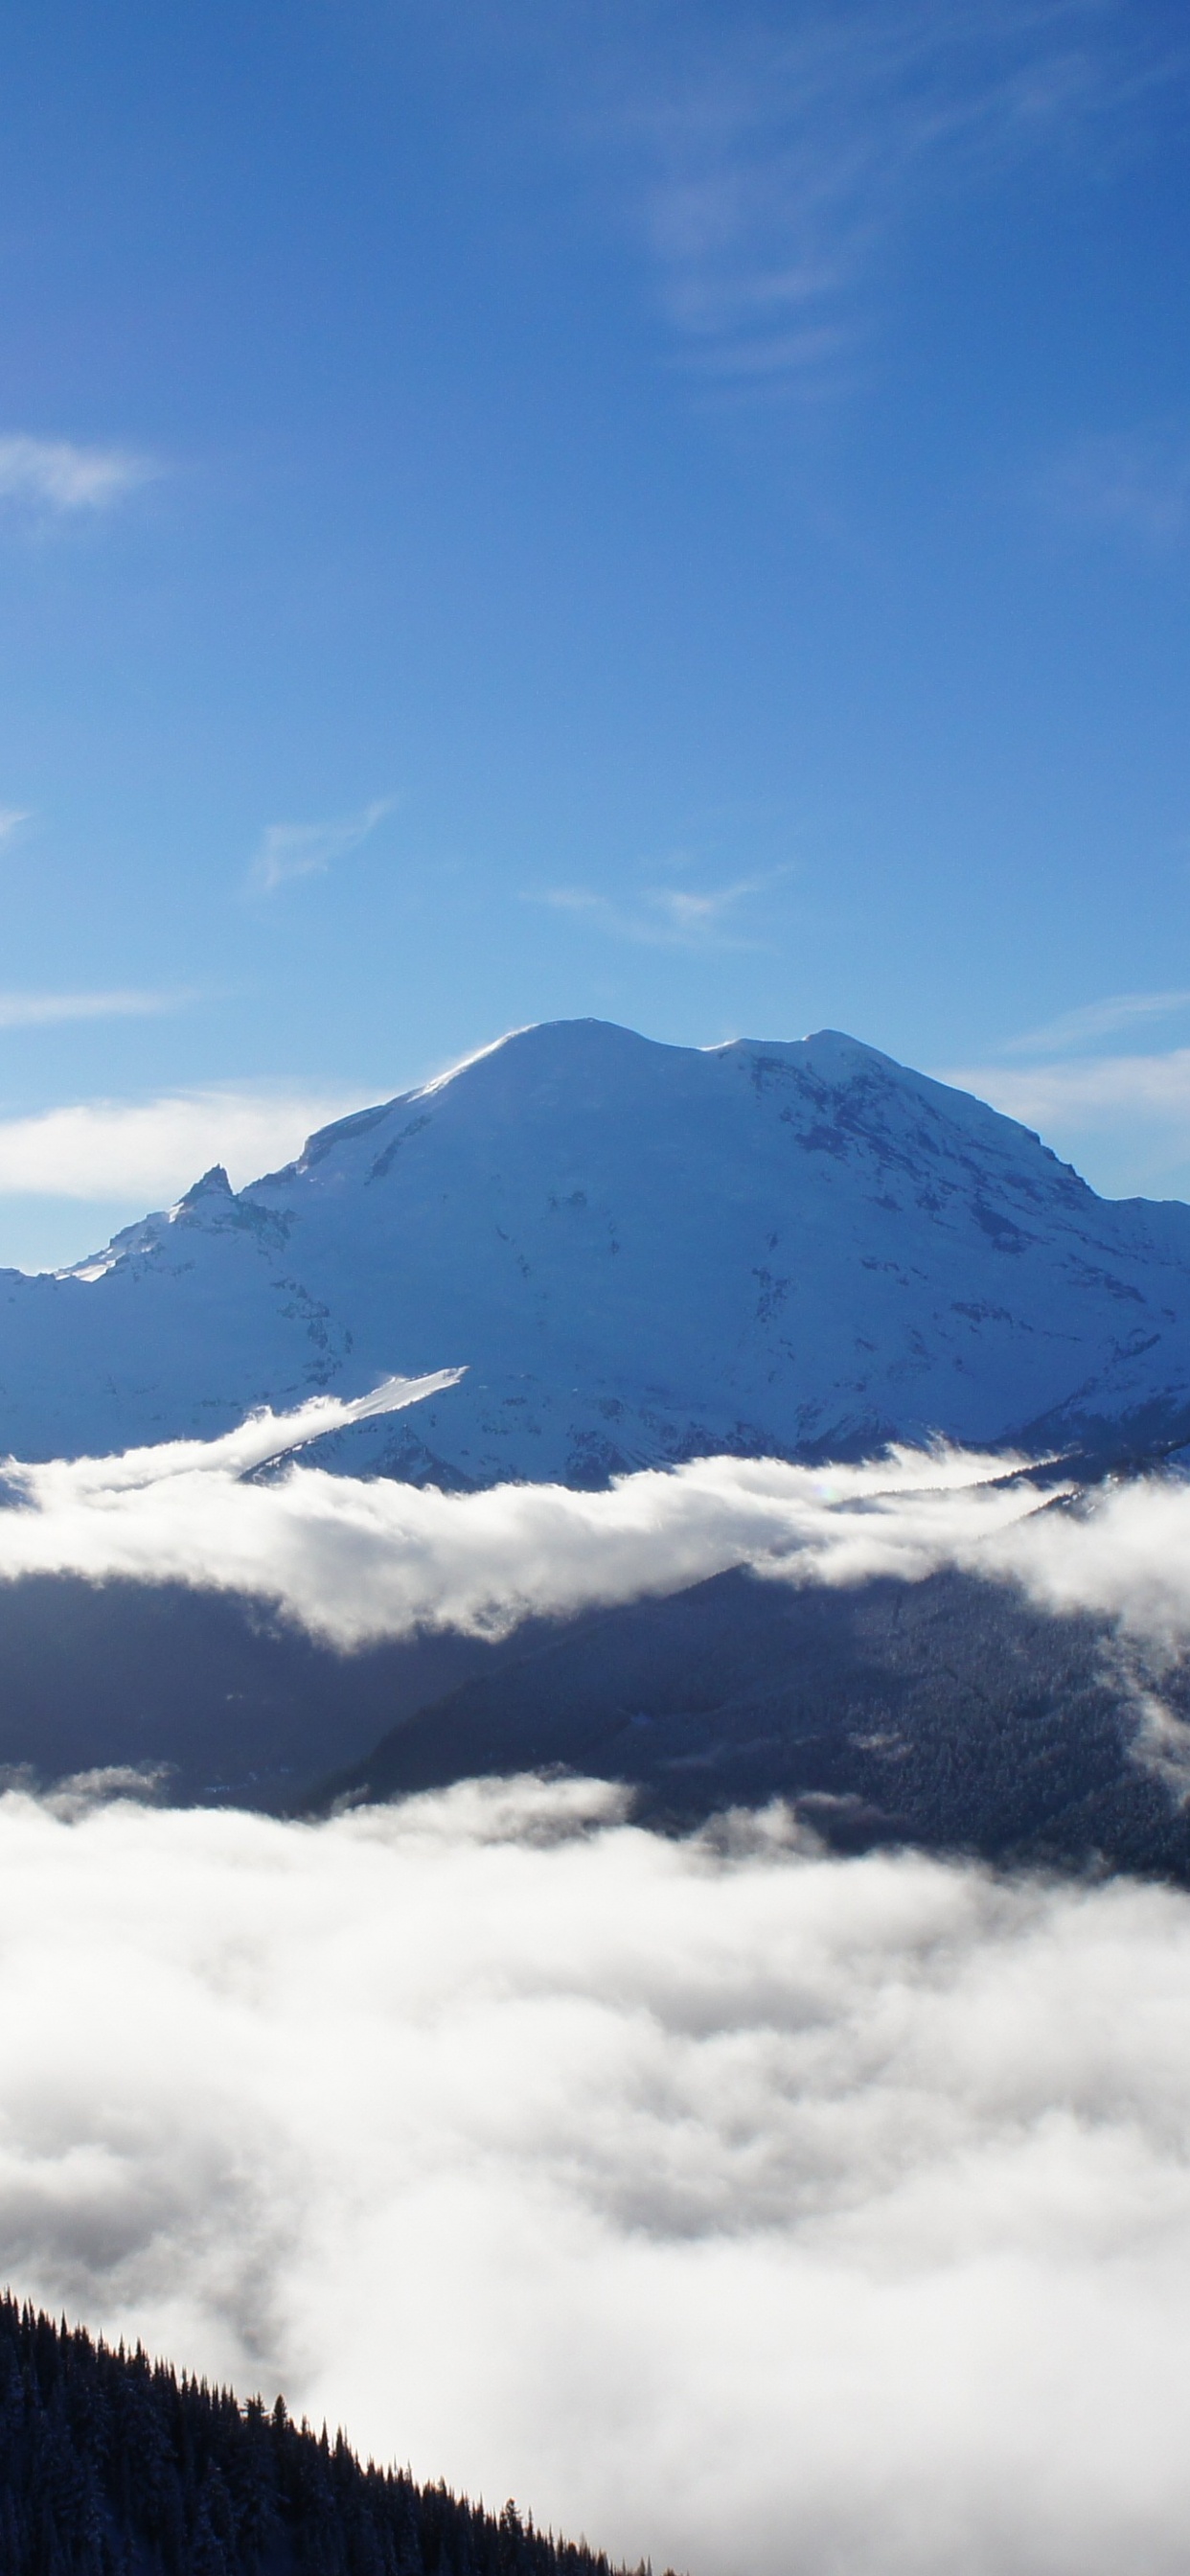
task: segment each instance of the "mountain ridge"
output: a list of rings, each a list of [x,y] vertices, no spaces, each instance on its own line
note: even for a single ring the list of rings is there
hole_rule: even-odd
[[[319,1464],[468,1487],[515,1479],[597,1483],[616,1473],[714,1451],[824,1458],[939,1434],[975,1446],[1079,1445],[1105,1452],[1171,1444],[1190,1435],[1190,1209],[1177,1202],[1103,1201],[1028,1128],[835,1030],[798,1041],[735,1040],[706,1050],[666,1046],[608,1022],[545,1022],[497,1042],[446,1075],[317,1131],[293,1162],[235,1192],[216,1164],[171,1208],[122,1231],[102,1253],[59,1274],[0,1273],[0,1446],[31,1459],[224,1430],[257,1403],[285,1409],[323,1388],[354,1396],[382,1375],[466,1364],[464,1383],[397,1424],[364,1424],[323,1444]]]

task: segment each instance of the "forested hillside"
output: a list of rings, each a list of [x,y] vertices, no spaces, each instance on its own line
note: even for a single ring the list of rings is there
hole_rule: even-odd
[[[1137,1642],[1126,1645],[1106,1618],[1053,1617],[1010,1590],[949,1567],[912,1584],[881,1578],[854,1587],[796,1587],[733,1570],[660,1601],[633,1602],[538,1634],[519,1657],[507,1648],[434,1704],[403,1716],[363,1763],[334,1776],[311,1804],[323,1812],[339,1798],[395,1798],[481,1774],[560,1769],[632,1784],[636,1820],[663,1830],[689,1831],[722,1810],[786,1798],[831,1847],[850,1852],[890,1843],[969,1852],[1007,1866],[1120,1869],[1190,1882],[1190,1663],[1164,1655],[1149,1673]]]
[[[0,2571],[7,2576],[250,2576],[464,2576],[614,2576],[604,2555],[542,2535],[508,2503],[497,2518],[441,2486],[420,2489],[406,2473],[361,2466],[340,2432],[333,2441],[291,2421],[281,2398],[270,2413],[258,2398],[241,2407],[233,2394],[178,2375],[167,2365],[110,2348],[5,2296],[0,2301]]]

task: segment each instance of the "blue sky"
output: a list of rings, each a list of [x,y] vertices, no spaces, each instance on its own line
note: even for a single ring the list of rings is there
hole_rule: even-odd
[[[221,1154],[242,1181],[324,1114],[396,1090],[525,1020],[594,1012],[683,1043],[841,1026],[926,1069],[964,1073],[1115,1191],[1190,1192],[1190,740],[1186,712],[1190,483],[1190,231],[1185,202],[1190,33],[1163,0],[837,0],[831,7],[310,0],[176,8],[42,4],[0,30],[0,1259],[70,1259]]]

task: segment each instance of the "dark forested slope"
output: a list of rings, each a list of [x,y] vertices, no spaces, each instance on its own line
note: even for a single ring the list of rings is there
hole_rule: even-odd
[[[291,2421],[280,2398],[272,2412],[184,2377],[140,2353],[116,2352],[5,2297],[0,2300],[0,2570],[3,2576],[227,2576],[509,2576],[613,2576],[606,2557],[538,2533],[510,2502],[498,2518],[439,2487],[419,2488],[406,2473],[361,2466],[341,2434],[333,2441]]]
[[[164,1772],[164,1793],[177,1803],[231,1803],[266,1808],[291,1802],[331,1768],[358,1760],[399,1719],[442,1695],[501,1651],[457,1634],[441,1633],[387,1641],[346,1656],[276,1618],[267,1603],[227,1593],[121,1580],[95,1584],[70,1575],[38,1574],[0,1585],[0,1774],[27,1771],[40,1785],[93,1769],[134,1766]]]
[[[341,1655],[273,1619],[265,1606],[168,1586],[89,1584],[48,1576],[0,1589],[0,1765],[43,1784],[108,1765],[163,1768],[160,1796],[303,1812],[322,1811],[338,1796],[392,1798],[478,1775],[560,1767],[631,1784],[642,1822],[684,1832],[723,1808],[787,1798],[839,1849],[890,1841],[977,1852],[993,1862],[1098,1864],[1190,1881],[1190,1663],[1148,1674],[1103,1619],[1050,1616],[1012,1591],[951,1570],[910,1585],[883,1579],[845,1590],[796,1588],[733,1571],[674,1595],[554,1623],[530,1622],[501,1642],[428,1634]]]
[[[1103,1865],[1190,1882],[1190,1818],[1182,1798],[1190,1782],[1190,1670],[1181,1665],[1150,1676],[1103,1619],[1051,1616],[1009,1589],[949,1569],[912,1584],[884,1578],[848,1590],[794,1587],[732,1571],[660,1602],[645,1601],[567,1625],[514,1660],[497,1661],[393,1727],[366,1761],[325,1785],[321,1805],[338,1795],[393,1798],[479,1774],[560,1768],[633,1784],[638,1818],[669,1830],[695,1828],[718,1810],[786,1798],[839,1850],[892,1842],[975,1852],[994,1862],[1049,1866]]]

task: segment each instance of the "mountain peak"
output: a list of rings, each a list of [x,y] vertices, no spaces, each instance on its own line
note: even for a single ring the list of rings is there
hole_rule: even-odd
[[[218,1198],[231,1198],[233,1194],[229,1176],[224,1166],[218,1163],[213,1165],[193,1184],[178,1203],[179,1208],[189,1208],[197,1206],[203,1199]]]
[[[1190,1209],[1101,1201],[1024,1126],[835,1029],[792,1040],[734,1039],[708,1049],[668,1045],[591,1017],[520,1028],[421,1086],[318,1131],[295,1163],[233,1194],[221,1166],[204,1175],[171,1215],[129,1230],[91,1263],[56,1282],[9,1278],[0,1307],[0,1442],[28,1458],[228,1426],[255,1404],[287,1409],[322,1388],[354,1398],[379,1380],[468,1362],[467,1379],[413,1416],[337,1435],[326,1459],[460,1485],[520,1478],[594,1482],[626,1469],[714,1450],[789,1456],[847,1454],[937,1432],[970,1443],[1154,1440],[1190,1430]]]

